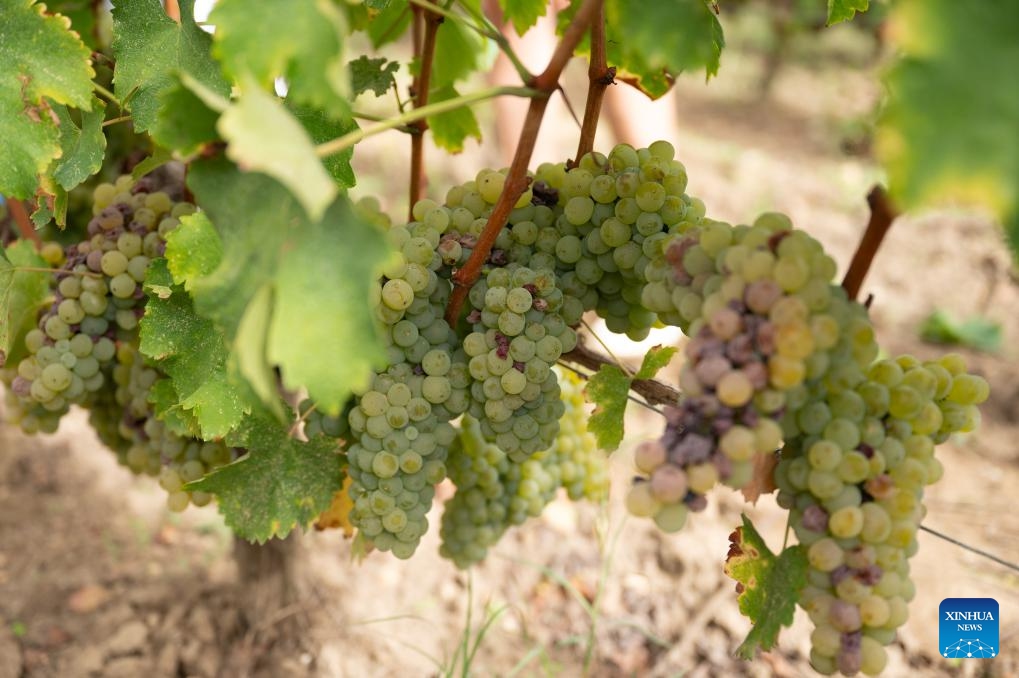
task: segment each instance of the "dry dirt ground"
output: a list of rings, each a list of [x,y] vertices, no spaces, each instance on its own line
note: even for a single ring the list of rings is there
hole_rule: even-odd
[[[350,544],[336,533],[307,534],[288,546],[295,584],[285,607],[273,606],[274,593],[237,567],[230,537],[212,508],[175,516],[165,512],[158,486],[118,468],[76,413],[51,438],[31,439],[0,426],[0,678],[32,677],[405,676],[467,675],[456,650],[486,627],[468,675],[480,676],[808,676],[809,624],[801,612],[775,651],[746,664],[731,655],[750,626],[737,612],[733,584],[721,574],[729,533],[745,509],[773,547],[781,544],[786,519],[769,497],[748,509],[734,492],[716,490],[709,508],[676,536],[663,536],[646,522],[627,518],[620,502],[631,470],[629,445],[612,456],[612,499],[602,508],[556,501],[541,518],[511,532],[483,565],[467,576],[437,556],[437,535],[428,535],[412,562],[372,553],[360,564],[351,563]],[[744,221],[763,209],[781,209],[823,241],[844,269],[867,216],[862,197],[878,175],[869,159],[842,154],[834,130],[867,109],[874,98],[867,72],[786,67],[767,101],[752,98],[753,67],[733,56],[732,75],[706,87],[695,78],[684,80],[675,96],[650,107],[619,99],[637,125],[635,143],[671,137],[691,175],[690,188],[718,217]],[[890,353],[911,352],[926,358],[942,350],[917,340],[917,322],[937,306],[961,317],[980,312],[1004,324],[1004,350],[998,355],[969,354],[973,365],[993,383],[981,433],[939,449],[947,474],[928,494],[928,526],[1019,563],[1019,363],[1019,293],[998,231],[985,219],[941,212],[900,220],[892,230],[865,284],[881,342]],[[913,566],[918,593],[907,624],[892,651],[887,676],[1019,676],[1019,579],[1015,572],[924,533]],[[950,661],[937,657],[937,608],[943,598],[964,596],[995,597],[1001,605],[1001,656],[994,660]],[[386,177],[402,171],[402,141],[397,137],[359,151],[362,168]],[[543,133],[536,160],[561,159],[571,153],[574,129],[563,112]],[[432,184],[463,179],[482,166],[501,163],[494,151],[473,151],[437,167]],[[635,408],[628,423],[633,440],[656,435],[662,424],[658,416]],[[620,355],[639,356],[639,350],[616,341]],[[599,137],[602,148],[613,138],[607,127]],[[366,177],[362,190],[383,189]]]

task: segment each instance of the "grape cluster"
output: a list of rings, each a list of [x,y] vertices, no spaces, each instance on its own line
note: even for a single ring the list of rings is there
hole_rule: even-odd
[[[556,370],[562,380],[564,409],[559,434],[551,446],[521,462],[516,462],[498,445],[487,441],[478,421],[469,416],[464,418],[460,432],[450,454],[450,476],[457,488],[456,494],[445,504],[440,531],[442,542],[440,553],[461,568],[466,568],[484,559],[489,548],[495,544],[509,528],[539,515],[554,498],[559,488],[564,488],[571,499],[603,500],[607,497],[608,481],[605,454],[598,449],[593,436],[587,431],[583,395],[579,379]]]
[[[18,363],[10,384],[12,418],[27,432],[51,432],[71,404],[86,405],[105,384],[116,354],[118,342],[133,340],[145,305],[142,285],[150,260],[162,254],[165,234],[178,225],[178,218],[194,211],[194,206],[185,202],[175,203],[168,192],[152,190],[151,183],[124,176],[114,184],[100,184],[94,192],[94,216],[87,226],[88,239],[67,248],[55,278],[54,302],[40,315],[38,325],[23,338],[28,355]]]
[[[557,312],[562,304],[562,293],[555,287],[555,274],[547,270],[534,271],[526,267],[512,264],[503,268],[495,268],[472,288],[469,298],[474,309],[468,317],[475,329],[463,339],[463,350],[469,358],[468,369],[472,380],[470,413],[479,421],[485,438],[492,440],[517,463],[554,443],[563,409],[558,380],[551,368],[563,353],[576,347],[576,334]]]
[[[411,557],[428,525],[426,516],[434,496],[434,486],[446,476],[445,460],[456,433],[449,421],[467,410],[470,403],[468,370],[456,337],[442,316],[451,287],[435,273],[444,264],[436,249],[449,222],[444,212],[422,201],[414,207],[418,221],[388,229],[389,239],[398,253],[387,265],[377,286],[374,307],[388,350],[389,366],[374,376],[367,388],[358,393],[346,416],[352,440],[347,452],[350,465],[352,510],[351,521],[376,547],[402,558]]]
[[[658,522],[678,530],[686,516],[677,503],[698,511],[705,506],[704,495],[718,480],[738,489],[750,481],[755,456],[775,452],[784,440],[798,435],[797,414],[810,398],[812,389],[854,380],[877,353],[863,307],[849,302],[841,288],[831,284],[835,265],[814,239],[794,229],[782,215],[765,214],[751,227],[736,227],[706,220],[669,242],[659,261],[671,265],[671,274],[660,277],[646,297],[655,310],[664,310],[667,300],[682,317],[689,337],[680,379],[684,400],[668,412],[668,425],[662,440],[643,444],[636,453],[637,468],[649,475],[649,482],[638,482],[630,492],[628,504],[637,515],[656,515],[659,510],[669,509]]]
[[[57,267],[53,303],[40,314],[38,325],[22,338],[27,355],[13,368],[0,375],[9,386],[7,400],[9,417],[28,433],[54,431],[71,404],[85,406],[99,438],[116,453],[120,462],[136,473],[157,476],[172,510],[181,511],[191,503],[203,506],[211,501],[211,494],[186,491],[183,485],[234,459],[240,453],[219,442],[205,442],[193,436],[176,433],[156,417],[148,398],[155,383],[164,378],[157,368],[146,364],[138,350],[138,327],[146,299],[141,287],[151,260],[163,254],[166,235],[178,226],[180,218],[195,211],[195,206],[177,199],[182,190],[172,176],[155,174],[137,181],[126,175],[111,183],[97,185],[93,195],[93,216],[86,228],[87,239],[64,249],[47,242],[42,251],[48,263]]]
[[[808,547],[809,583],[800,600],[814,623],[811,662],[819,672],[877,675],[886,663],[885,647],[908,617],[908,604],[915,592],[909,577],[908,558],[917,552],[916,532],[926,512],[922,503],[923,487],[939,480],[944,470],[934,455],[935,445],[953,433],[973,431],[980,419],[976,406],[989,396],[987,382],[968,373],[961,357],[950,353],[937,361],[922,363],[910,355],[875,362],[860,381],[842,390],[831,390],[824,399],[812,403],[809,419],[800,415],[810,432],[786,444],[776,474],[780,504],[792,512],[792,524],[800,542]]]

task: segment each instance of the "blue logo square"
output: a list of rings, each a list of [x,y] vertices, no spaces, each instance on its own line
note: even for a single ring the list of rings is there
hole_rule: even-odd
[[[999,603],[993,598],[948,598],[941,602],[939,610],[939,651],[942,656],[948,658],[993,658],[999,653]]]

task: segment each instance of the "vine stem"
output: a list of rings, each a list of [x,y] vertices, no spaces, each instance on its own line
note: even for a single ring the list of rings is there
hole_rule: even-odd
[[[431,77],[437,40],[437,32],[444,19],[439,14],[415,4],[412,8],[415,28],[415,54],[419,61],[419,71],[415,76],[411,86],[415,109],[424,108],[428,103]],[[426,180],[424,169],[424,137],[428,127],[427,119],[422,118],[412,123],[409,192],[408,219],[413,220],[413,206],[421,197],[425,188]],[[417,28],[423,23],[423,36],[419,41]]]
[[[560,76],[602,3],[602,0],[584,0],[562,38],[544,71],[532,79],[528,84],[540,94],[532,99],[526,115],[512,163],[507,173],[503,190],[470,257],[463,267],[455,271],[452,278],[454,286],[444,317],[451,326],[455,326],[470,289],[478,278],[499,233],[506,223],[515,204],[528,185],[527,171],[550,95],[558,89]]]
[[[451,99],[445,100],[406,112],[365,128],[354,131],[316,146],[315,151],[318,157],[326,157],[340,152],[355,145],[362,140],[388,130],[403,127],[420,119],[457,109],[500,96],[539,97],[542,93],[527,87],[499,86],[484,89]]]
[[[580,159],[593,150],[602,104],[607,87],[614,83],[616,69],[607,65],[605,20],[604,5],[600,2],[590,28],[591,40],[591,52],[588,72],[589,84],[579,142],[574,164],[579,164]]]
[[[7,203],[10,213],[22,237],[34,243],[37,247],[42,245],[41,238],[35,230],[24,206],[20,200],[8,198]]]
[[[867,195],[867,201],[871,211],[869,220],[843,280],[842,285],[850,299],[857,299],[863,281],[886,234],[898,213],[886,192],[880,185],[875,185]]]
[[[28,272],[54,274],[60,274],[101,279],[103,274],[89,271],[77,271],[53,268],[24,266],[15,266],[12,271],[19,272]]]
[[[668,385],[655,380],[634,380],[631,385],[631,390],[642,396],[650,405],[676,405],[681,395],[679,391]],[[596,372],[603,365],[618,365],[615,361],[592,350],[579,343],[573,350],[561,356],[561,361],[582,366]]]

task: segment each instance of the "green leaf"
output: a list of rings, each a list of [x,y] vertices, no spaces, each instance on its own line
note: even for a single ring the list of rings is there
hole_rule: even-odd
[[[45,2],[47,14],[60,14],[71,20],[71,28],[89,48],[93,51],[102,47],[98,43],[96,14],[107,10],[99,6],[92,0],[49,0]]]
[[[647,2],[643,0],[605,0],[607,64],[617,68],[617,79],[633,85],[653,99],[659,98],[671,89],[675,77],[682,71],[704,69],[708,77],[717,74],[721,52],[725,45],[722,28],[709,3],[704,0],[671,0],[667,2]],[[581,4],[579,0],[573,0],[569,8],[558,15],[559,32],[563,31]],[[589,38],[585,38],[576,51],[581,54],[590,54]]]
[[[283,538],[298,526],[306,528],[317,515],[330,506],[334,493],[343,486],[343,460],[334,441],[321,435],[307,443],[288,437],[288,429],[269,415],[262,413],[246,419],[242,430],[228,438],[228,444],[245,448],[249,451],[244,457],[186,486],[188,490],[214,493],[217,497],[220,511],[229,527],[240,537],[261,543],[275,537]]]
[[[443,89],[467,77],[479,69],[481,63],[480,59],[485,52],[485,41],[476,33],[457,22],[446,20],[439,26],[436,36],[436,44],[431,76],[433,89]]]
[[[595,404],[595,408],[589,419],[588,428],[597,438],[599,447],[606,450],[615,450],[624,436],[624,417],[631,381],[624,371],[616,365],[604,364],[588,381],[586,389],[587,400]]]
[[[996,352],[1001,348],[1002,328],[998,322],[979,316],[960,322],[941,310],[936,310],[922,322],[920,332],[922,340],[929,342],[952,345],[960,345],[988,352]]]
[[[369,12],[368,19],[367,32],[373,47],[377,49],[386,44],[398,40],[410,27],[412,16],[408,0],[397,0],[390,3],[384,8],[374,13]]]
[[[6,249],[0,247],[0,321],[0,366],[4,365],[8,357],[12,356],[14,346],[23,333],[35,325],[38,310],[44,306],[50,295],[48,274],[42,272],[18,270],[19,267],[44,268],[48,265],[36,252],[32,243],[26,240],[19,240]]]
[[[828,12],[826,25],[830,26],[843,21],[851,20],[857,12],[867,12],[869,5],[869,0],[828,0]]]
[[[299,106],[288,100],[284,103],[296,119],[301,123],[314,145],[326,142],[358,129],[357,123],[352,119],[340,120],[330,117],[320,110]],[[341,185],[348,188],[356,186],[356,178],[351,166],[354,150],[353,146],[333,154],[320,160],[334,180]]]
[[[146,131],[155,124],[160,105],[160,94],[174,85],[174,72],[186,73],[211,90],[224,97],[229,95],[230,87],[223,77],[218,64],[211,58],[210,51],[212,38],[195,24],[193,12],[194,0],[179,0],[181,21],[179,25],[167,16],[159,0],[116,0],[113,11],[115,36],[113,46],[116,62],[114,81],[116,95],[132,113],[135,131]]]
[[[133,168],[131,174],[132,178],[136,180],[148,174],[172,160],[172,154],[164,148],[157,147],[153,149],[152,154],[141,161]]]
[[[173,76],[172,83],[159,94],[159,108],[154,122],[149,131],[154,140],[162,147],[175,150],[185,155],[195,153],[203,146],[220,139],[215,127],[220,114],[211,108],[194,92],[183,83],[178,76]]]
[[[466,139],[470,137],[480,141],[482,137],[481,129],[472,109],[468,105],[438,115],[432,116],[427,119],[435,144],[451,153],[458,153],[463,150]],[[459,92],[452,86],[447,86],[437,89],[433,89],[429,99],[430,103],[437,103],[460,96]]]
[[[246,87],[243,95],[224,112],[217,125],[218,132],[228,141],[227,156],[246,169],[265,173],[283,183],[301,203],[312,219],[319,219],[338,194],[338,188],[315,154],[314,144],[302,126],[277,98],[256,87]]]
[[[167,238],[166,258],[169,270],[175,283],[184,285],[185,289],[191,291],[193,281],[209,274],[219,266],[223,258],[223,246],[218,233],[204,214],[197,214],[183,218],[179,227],[170,233]]]
[[[742,527],[738,527],[730,536],[730,547],[724,568],[727,575],[737,581],[738,601],[741,613],[749,618],[753,627],[735,653],[743,659],[752,659],[757,649],[769,650],[774,646],[782,627],[792,624],[797,601],[807,582],[807,558],[805,549],[801,544],[785,548],[778,557],[769,549],[745,514]]]
[[[256,293],[267,283],[273,288],[275,305],[268,328],[266,351],[270,363],[280,366],[285,386],[294,389],[304,386],[325,412],[336,415],[353,389],[366,383],[374,367],[386,359],[367,300],[388,251],[382,232],[355,215],[346,196],[339,196],[320,221],[312,221],[285,187],[265,175],[241,172],[223,160],[195,162],[189,173],[189,186],[215,226],[224,246],[222,262],[215,270],[189,282],[198,312],[222,325],[231,344],[239,335],[239,326]]]
[[[881,117],[877,137],[877,151],[888,172],[892,197],[904,209],[951,201],[982,205],[993,210],[1008,226],[1014,250],[1019,257],[1019,130],[1019,89],[1016,85],[1016,65],[1019,61],[1019,3],[1005,1],[961,3],[950,0],[903,0],[892,7],[890,34],[901,58],[887,74],[888,99]]]
[[[343,54],[344,19],[333,3],[316,0],[289,0],[285,2],[261,3],[254,12],[250,0],[219,0],[210,16],[210,22],[215,24],[215,54],[222,62],[226,72],[238,81],[250,76],[263,88],[271,89],[277,77],[286,78],[289,97],[300,103],[319,108],[336,117],[345,117],[349,112],[347,70]]]
[[[60,142],[62,153],[53,170],[53,176],[65,191],[71,190],[99,171],[103,162],[106,146],[106,139],[102,129],[105,113],[105,104],[94,98],[91,111],[83,111],[81,128],[77,126],[71,117],[67,108],[62,106],[56,107],[54,111],[60,122]]]
[[[45,6],[28,0],[0,0],[0,137],[3,141],[3,149],[0,153],[0,194],[22,199],[29,198],[36,190],[37,178],[61,152],[58,127],[52,105],[60,103],[88,110],[91,106],[93,72],[89,50],[75,33],[69,31],[70,22],[65,16],[45,14]]]
[[[141,322],[140,349],[144,355],[158,362],[160,368],[172,381],[182,409],[192,412],[204,439],[222,438],[237,427],[245,415],[252,410],[252,402],[243,388],[231,379],[226,366],[229,351],[222,331],[211,321],[198,315],[189,296],[182,286],[175,285],[165,259],[156,259],[152,263],[146,276],[146,288],[153,291],[146,305],[145,315]],[[192,216],[191,220],[205,219],[202,214]]]
[[[643,360],[640,368],[635,376],[635,379],[651,379],[662,369],[668,365],[672,358],[679,349],[673,346],[664,346],[658,345],[650,348]]]
[[[500,0],[499,4],[502,8],[505,19],[511,21],[518,35],[523,35],[526,31],[537,23],[538,19],[545,15],[548,4],[547,0]]]
[[[376,97],[385,95],[395,84],[395,75],[398,71],[400,66],[399,62],[389,61],[385,57],[371,58],[363,55],[349,63],[351,82],[352,96],[355,97],[367,91],[371,90]]]
[[[156,381],[150,389],[148,396],[148,402],[153,405],[155,416],[172,432],[183,437],[192,438],[201,438],[201,430],[193,412],[184,410],[180,404],[180,399],[170,378],[163,378]]]

